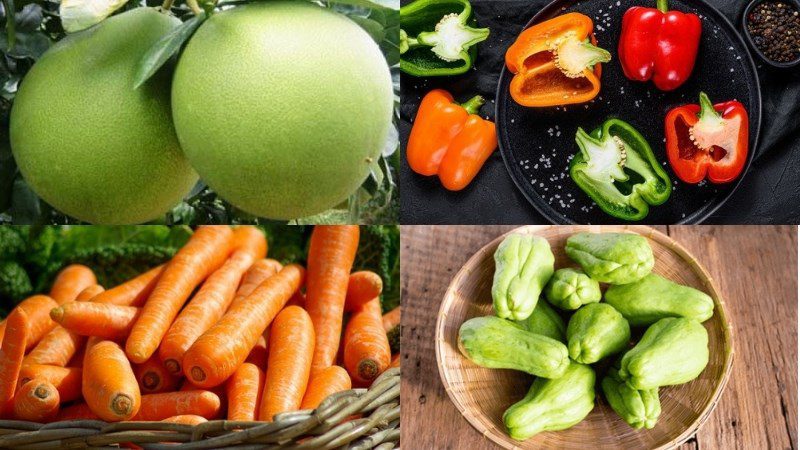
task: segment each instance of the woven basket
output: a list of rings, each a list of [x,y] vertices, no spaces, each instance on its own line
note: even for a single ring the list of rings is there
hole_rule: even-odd
[[[570,429],[539,434],[525,441],[516,441],[507,436],[502,420],[502,414],[511,404],[523,398],[533,378],[518,371],[488,369],[477,366],[461,355],[457,347],[457,338],[460,325],[469,318],[492,314],[491,288],[494,270],[493,253],[505,235],[495,239],[470,258],[452,280],[440,308],[436,329],[436,353],[439,372],[446,391],[457,408],[471,424],[486,437],[505,448],[522,449],[543,448],[576,449],[597,448],[610,449],[671,448],[689,439],[708,418],[720,398],[730,373],[733,355],[731,326],[718,290],[709,275],[686,250],[666,235],[644,226],[527,226],[511,231],[515,233],[535,234],[548,239],[554,252],[557,268],[576,265],[565,255],[564,248],[568,236],[580,231],[626,231],[638,233],[648,238],[656,260],[654,272],[680,283],[705,291],[715,300],[714,316],[704,323],[709,335],[710,360],[707,367],[697,379],[684,385],[660,388],[662,412],[656,427],[650,430],[635,430],[626,424],[606,403],[601,393],[597,395],[597,405],[585,420]]]
[[[274,422],[240,422],[221,420],[211,421],[194,426],[159,422],[128,422],[110,423],[88,420],[68,421],[43,424],[20,421],[0,421],[0,448],[6,449],[116,448],[120,443],[132,443],[147,449],[208,449],[221,447],[243,449],[368,449],[389,450],[399,447],[400,431],[400,367],[385,371],[369,389],[354,389],[334,394],[325,399],[316,410],[299,411],[277,415]]]

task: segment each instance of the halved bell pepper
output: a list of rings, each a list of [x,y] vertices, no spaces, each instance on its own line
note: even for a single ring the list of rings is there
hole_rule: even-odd
[[[573,12],[559,16],[533,26],[523,31],[507,51],[505,57],[506,67],[515,74],[510,85],[510,92],[513,99],[520,105],[532,107],[543,107],[589,102],[599,93],[600,88],[601,62],[610,62],[611,56],[609,52],[596,46],[596,40],[593,34],[593,21],[583,14]]]
[[[705,93],[700,92],[700,105],[691,104],[675,108],[669,111],[665,120],[665,130],[668,159],[676,175],[683,181],[689,183],[698,183],[705,178],[714,183],[726,183],[735,180],[742,172],[747,161],[748,147],[748,119],[747,112],[741,102],[735,101],[713,104]]]
[[[430,92],[424,97],[417,114],[409,137],[406,154],[409,165],[414,172],[425,176],[437,175],[445,188],[454,191],[461,190],[473,180],[487,159],[497,147],[497,141],[495,124],[478,116],[476,112],[484,104],[484,99],[479,95],[460,105],[454,102],[453,97],[446,91],[437,89]]]
[[[656,159],[649,145],[642,135],[628,123],[618,119],[610,119],[589,134],[579,127],[576,136],[576,141],[580,149],[570,163],[569,171],[572,179],[605,212],[611,216],[631,221],[644,219],[648,213],[650,205],[660,205],[668,199],[671,193],[671,183],[669,177]]]
[[[472,9],[468,0],[417,0],[400,8],[400,68],[403,72],[416,76],[437,76],[462,74],[471,68],[477,54],[476,44],[485,40],[489,34],[489,28],[473,28],[476,22],[472,14]]]

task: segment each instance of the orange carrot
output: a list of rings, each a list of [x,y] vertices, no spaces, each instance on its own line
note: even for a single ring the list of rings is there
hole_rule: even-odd
[[[399,367],[400,367],[401,363],[400,358],[400,353],[393,355],[390,365],[390,368]]]
[[[381,277],[377,274],[371,271],[360,271],[350,274],[348,284],[345,305],[345,311],[352,312],[359,310],[364,304],[379,296],[382,291],[383,285]]]
[[[257,343],[250,352],[245,362],[253,364],[262,369],[266,367],[268,355],[268,342],[266,336],[269,331],[269,327],[263,335],[259,337]]]
[[[274,275],[284,267],[276,260],[267,258],[255,261],[244,275],[237,291],[234,302],[245,298],[251,294],[256,288],[268,278]]]
[[[15,395],[13,405],[15,419],[36,422],[45,422],[55,417],[59,410],[60,402],[59,392],[53,384],[45,380],[39,379],[33,379],[21,386]]]
[[[301,285],[305,271],[301,266],[294,264],[285,267],[277,274],[267,279],[246,298],[232,305],[221,320],[199,338],[186,353],[183,360],[184,372],[192,383],[205,388],[216,386],[224,382],[245,360],[259,338],[291,296]]]
[[[238,286],[244,274],[253,262],[266,255],[267,243],[264,234],[254,226],[242,226],[235,229],[233,239],[233,254],[220,268],[210,275],[198,292],[173,322],[159,347],[159,356],[169,371],[174,374],[181,374],[181,362],[185,353],[198,338],[223,316],[233,300]]]
[[[399,325],[401,320],[401,310],[399,306],[386,313],[382,317],[382,322],[384,330],[388,332]]]
[[[4,417],[10,413],[13,406],[12,401],[16,388],[28,337],[30,333],[30,327],[28,317],[24,309],[15,308],[8,317],[6,329],[7,336],[0,347],[0,417]]]
[[[333,366],[322,369],[311,375],[308,385],[301,404],[300,409],[314,409],[318,407],[322,401],[330,395],[339,392],[351,389],[351,380],[349,375],[346,370],[339,366]]]
[[[50,314],[52,319],[69,331],[84,336],[94,336],[110,340],[122,340],[128,336],[137,318],[141,313],[141,309],[136,307],[90,302],[72,302],[53,309]]]
[[[316,338],[313,362],[314,371],[333,365],[338,351],[341,335],[344,306],[350,272],[357,250],[359,238],[359,226],[326,226],[320,225],[315,227],[312,233],[308,255],[308,276],[306,290],[306,308],[313,322]]]
[[[162,420],[162,422],[182,424],[189,425],[197,425],[208,421],[207,419],[201,416],[188,414],[186,415],[179,415],[170,417],[166,419]]]
[[[230,253],[233,231],[227,226],[201,226],[168,264],[144,306],[141,314],[134,325],[126,344],[126,353],[132,362],[143,363],[153,355],[180,310],[194,289],[207,277],[222,265]]]
[[[344,340],[344,360],[345,366],[356,386],[367,386],[379,375],[388,368],[391,362],[391,352],[387,335],[383,328],[380,303],[380,299],[376,298],[366,304],[351,317],[346,328]]]
[[[140,387],[140,391],[144,394],[158,393],[172,391],[176,390],[179,384],[180,378],[170,373],[158,358],[157,355],[153,355],[149,360],[142,364],[134,365],[134,372]]]
[[[226,390],[228,402],[228,411],[227,416],[228,420],[249,421],[255,421],[258,413],[259,402],[261,398],[264,385],[264,372],[254,364],[243,363],[229,379],[226,384]]]
[[[43,295],[35,295],[25,299],[16,306],[15,310],[19,309],[23,310],[26,314],[29,325],[29,333],[26,350],[31,348],[37,344],[44,336],[56,326],[56,323],[51,320],[49,316],[50,309],[59,306],[54,300],[47,296]],[[0,323],[0,344],[1,346],[5,333],[6,323],[7,319]]]
[[[220,410],[221,402],[219,397],[210,391],[200,390],[194,390],[142,395],[140,412],[132,419],[138,421],[158,421],[180,415],[197,415],[209,419],[216,418]]]
[[[102,341],[92,338],[87,346],[82,376],[82,394],[92,411],[104,420],[112,422],[131,419],[138,413],[141,403],[141,394],[133,370],[122,349],[119,345],[111,341]]]
[[[54,281],[49,296],[59,304],[74,301],[81,292],[89,286],[97,284],[97,280],[91,269],[83,265],[77,264],[72,264],[61,270]]]
[[[141,307],[144,303],[158,282],[167,264],[162,264],[136,277],[102,293],[93,298],[92,301],[102,303],[106,303],[127,306],[134,306]]]
[[[305,304],[306,300],[305,295],[301,290],[297,290],[292,296],[287,303],[287,306],[298,306],[305,309]]]
[[[80,420],[102,420],[99,416],[93,412],[89,406],[85,403],[77,403],[61,409],[57,416],[57,421]]]
[[[50,365],[34,364],[23,365],[19,377],[19,381],[18,385],[20,386],[34,379],[43,380],[53,384],[59,392],[60,401],[64,403],[76,400],[81,398],[82,369],[78,368],[70,368]]]
[[[262,421],[272,421],[275,414],[299,409],[308,384],[314,350],[315,335],[313,324],[307,312],[298,306],[289,306],[279,313],[271,327],[270,341],[271,343],[264,386],[258,417]]]

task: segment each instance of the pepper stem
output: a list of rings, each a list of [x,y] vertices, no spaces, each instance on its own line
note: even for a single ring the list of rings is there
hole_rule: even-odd
[[[485,103],[485,99],[479,95],[477,95],[472,98],[466,102],[460,105],[470,114],[476,114],[480,108]]]
[[[711,101],[708,96],[704,92],[700,92],[699,99],[700,97],[700,107],[701,109],[698,117],[701,120],[717,119],[721,119],[721,115],[716,111]]]
[[[660,12],[665,13],[669,12],[668,11],[668,0],[657,0],[657,8]]]

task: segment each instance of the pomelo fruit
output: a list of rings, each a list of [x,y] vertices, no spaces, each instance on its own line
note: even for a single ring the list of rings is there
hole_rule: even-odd
[[[182,148],[201,178],[223,198],[248,213],[274,219],[290,219],[311,215],[336,206],[356,190],[368,175],[370,163],[378,158],[390,125],[394,98],[388,66],[379,48],[367,33],[346,17],[305,1],[271,1],[249,4],[215,14],[201,26],[189,41],[178,62],[173,80],[172,97],[173,119]]]
[[[12,152],[24,178],[38,195],[58,210],[84,221],[105,224],[141,223],[159,217],[180,201],[197,180],[197,176],[183,155],[173,127],[170,108],[170,70],[162,70],[136,91],[133,87],[137,64],[148,48],[181,22],[150,8],[138,8],[112,17],[89,29],[66,37],[48,50],[23,79],[11,111],[10,132]]]

